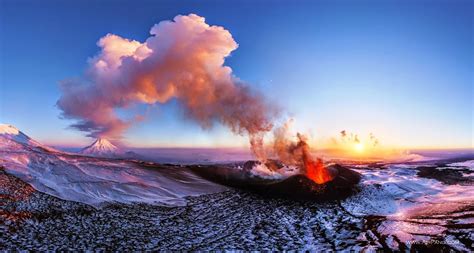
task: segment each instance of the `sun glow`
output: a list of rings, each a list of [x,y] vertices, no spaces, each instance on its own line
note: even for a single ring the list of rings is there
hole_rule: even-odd
[[[358,143],[357,143],[354,145],[354,149],[358,152],[360,153],[364,151],[364,144],[360,142]]]

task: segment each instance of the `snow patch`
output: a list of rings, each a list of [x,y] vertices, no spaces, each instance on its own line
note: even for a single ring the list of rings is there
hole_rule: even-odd
[[[294,166],[284,166],[281,168],[275,171],[270,169],[263,163],[258,163],[249,171],[252,175],[266,179],[282,179],[287,178],[291,176],[296,175],[301,173],[298,167]]]
[[[266,165],[265,167],[265,164],[256,164],[250,171],[250,172],[252,175],[267,179],[278,179],[282,178],[282,175],[279,173],[275,171],[268,169]]]
[[[452,166],[466,167],[470,169],[473,169],[474,171],[474,160],[468,160],[468,161],[453,163],[447,165]]]
[[[351,197],[343,205],[354,214],[365,215],[387,215],[396,218],[407,218],[422,215],[429,215],[434,213],[438,210],[443,210],[447,212],[448,210],[463,208],[466,204],[474,202],[474,187],[467,185],[446,185],[434,179],[423,178],[417,176],[417,170],[393,165],[383,169],[356,169],[363,175],[361,183],[361,193]]]

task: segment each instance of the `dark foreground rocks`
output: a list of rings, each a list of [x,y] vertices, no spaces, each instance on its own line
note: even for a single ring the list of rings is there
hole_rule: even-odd
[[[265,250],[334,250],[350,248],[357,249],[378,247],[379,243],[371,239],[361,241],[359,237],[363,234],[363,218],[350,216],[338,203],[318,205],[287,200],[263,198],[251,193],[237,190],[190,198],[187,206],[179,207],[166,207],[141,204],[128,205],[122,204],[112,204],[99,209],[80,203],[62,200],[34,190],[27,184],[0,170],[0,182],[4,182],[1,189],[2,199],[0,222],[0,250],[104,250],[108,251],[157,250]]]
[[[290,199],[266,198],[248,191],[233,189],[223,192],[188,199],[188,205],[180,207],[167,207],[142,204],[111,204],[99,209],[80,203],[62,200],[34,190],[29,185],[6,173],[0,167],[0,251],[20,251],[25,250],[48,251],[120,251],[185,250],[258,250],[359,251],[371,252],[382,251],[449,252],[458,250],[449,244],[414,244],[410,245],[394,236],[381,234],[378,228],[387,221],[385,217],[356,215],[348,211],[349,204],[339,201],[331,201],[322,203],[309,201],[299,202]],[[472,240],[466,228],[456,228],[450,235],[461,242],[461,249],[472,249]],[[422,231],[418,233],[428,240],[442,240],[446,235],[424,235]]]
[[[418,172],[417,171],[417,176],[426,178],[435,179],[445,184],[452,185],[454,184],[473,185],[474,180],[474,176],[466,176],[464,175],[470,171],[466,168],[456,168],[451,167],[447,168],[440,166],[422,166],[417,168]]]

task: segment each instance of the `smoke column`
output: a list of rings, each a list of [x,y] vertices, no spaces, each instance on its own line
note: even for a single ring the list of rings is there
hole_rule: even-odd
[[[63,118],[76,120],[72,127],[85,132],[91,137],[103,137],[113,139],[119,139],[127,128],[142,118],[139,114],[129,119],[119,118],[115,111],[139,103],[152,105],[165,103],[175,98],[184,109],[186,116],[194,120],[204,128],[210,128],[216,121],[228,126],[235,134],[249,134],[252,148],[256,156],[260,158],[264,157],[263,142],[263,135],[273,128],[272,122],[277,113],[276,108],[265,100],[263,96],[252,90],[232,74],[232,69],[224,64],[225,58],[238,47],[229,31],[219,26],[211,26],[206,23],[204,18],[194,14],[184,16],[178,15],[171,21],[163,21],[153,26],[150,31],[151,36],[143,43],[112,34],[108,34],[100,39],[97,44],[102,49],[96,56],[90,59],[87,71],[81,78],[61,81],[62,94],[57,103]]]
[[[135,104],[164,104],[175,98],[183,108],[187,117],[194,120],[204,128],[211,128],[216,121],[228,126],[235,134],[248,135],[252,151],[258,160],[263,161],[267,160],[267,153],[264,147],[263,138],[266,133],[272,130],[274,121],[279,111],[260,94],[252,90],[232,74],[232,69],[224,64],[225,60],[238,46],[229,32],[222,27],[208,25],[203,17],[193,14],[185,16],[178,15],[171,21],[163,21],[151,28],[150,32],[151,36],[142,43],[112,34],[108,34],[100,39],[97,44],[102,49],[96,56],[90,59],[87,71],[81,78],[66,80],[61,83],[62,94],[57,103],[63,118],[75,120],[73,128],[86,132],[88,136],[112,139],[120,139],[127,128],[144,117],[136,114],[131,119],[122,119],[116,114],[116,109],[124,109]],[[322,161],[311,157],[309,147],[304,136],[299,135],[296,142],[288,139],[287,126],[275,129],[275,139],[274,150],[278,158],[286,164],[298,165],[307,176],[317,183],[325,183],[333,177],[324,169]]]
[[[298,138],[294,140],[289,137],[293,136],[289,132],[292,123],[292,119],[280,127],[277,128],[273,131],[274,135],[274,144],[273,149],[279,160],[288,165],[294,165],[298,166],[303,174],[318,184],[322,184],[332,180],[335,176],[325,168],[322,160],[318,158],[313,158],[306,137],[298,132],[296,136]]]

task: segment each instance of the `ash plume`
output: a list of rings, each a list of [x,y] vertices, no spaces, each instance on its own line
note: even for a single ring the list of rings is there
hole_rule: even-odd
[[[300,171],[316,183],[321,184],[332,180],[335,177],[327,170],[325,168],[322,160],[318,158],[314,159],[309,148],[307,137],[300,133],[296,133],[296,140],[290,139],[292,135],[288,132],[291,127],[292,121],[291,119],[282,126],[275,129],[274,132],[274,151],[279,160],[288,165],[296,165],[303,171]]]
[[[232,74],[232,69],[224,64],[225,60],[238,46],[229,31],[219,26],[211,26],[206,23],[204,18],[194,14],[185,16],[178,15],[171,21],[164,21],[152,27],[150,31],[151,36],[143,42],[132,40],[111,34],[102,37],[97,44],[102,49],[97,55],[89,60],[89,66],[83,78],[66,80],[61,83],[62,94],[57,103],[63,118],[75,120],[71,127],[86,132],[88,136],[112,139],[120,139],[127,128],[143,119],[144,115],[134,115],[126,120],[118,116],[117,110],[123,110],[136,104],[163,104],[175,99],[182,107],[187,117],[195,121],[204,128],[211,128],[215,122],[219,122],[230,128],[235,134],[248,135],[251,148],[258,161],[267,161],[267,151],[263,143],[264,135],[273,129],[273,123],[279,111],[274,104],[270,103],[259,93],[250,89],[247,85]],[[276,129],[274,149],[279,159],[286,164],[298,165],[309,178],[318,183],[323,183],[333,178],[326,172],[320,159],[315,160],[311,156],[308,144],[302,135],[298,135],[298,141],[288,140],[288,135],[284,130]]]
[[[208,25],[203,17],[193,14],[185,16],[178,15],[171,21],[163,21],[153,26],[150,31],[151,36],[142,42],[125,38],[112,34],[108,34],[100,39],[97,44],[102,49],[96,56],[90,59],[87,71],[82,78],[61,81],[62,94],[57,103],[63,118],[75,120],[71,127],[84,132],[91,137],[103,137],[111,139],[120,139],[126,129],[143,118],[142,114],[126,119],[119,117],[116,111],[137,104],[164,104],[175,98],[185,111],[185,115],[204,128],[211,128],[216,121],[228,126],[235,134],[249,134],[253,150],[257,157],[263,156],[263,135],[273,128],[272,122],[278,110],[260,94],[254,91],[232,74],[232,69],[224,64],[225,60],[238,46],[229,31],[219,26]]]

